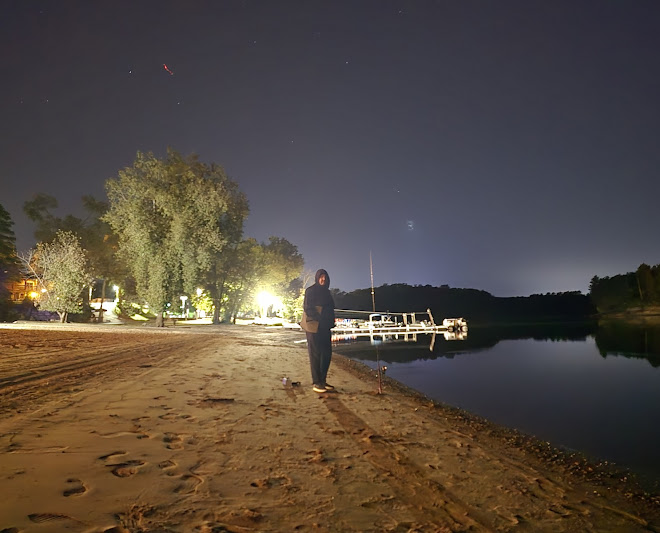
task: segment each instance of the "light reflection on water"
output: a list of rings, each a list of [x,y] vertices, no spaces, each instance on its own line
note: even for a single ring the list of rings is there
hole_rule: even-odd
[[[429,351],[430,338],[421,337],[417,343],[384,343],[377,348],[381,363],[387,365],[387,375],[438,401],[465,409],[504,426],[515,428],[558,446],[581,451],[593,457],[612,461],[660,481],[660,369],[653,366],[653,357],[616,347],[616,352],[627,356],[608,353],[601,333],[595,336],[586,335],[579,340],[542,340],[530,338],[503,340],[493,342],[454,343],[437,339],[434,352]],[[367,342],[338,345],[336,350],[375,368],[376,347]]]

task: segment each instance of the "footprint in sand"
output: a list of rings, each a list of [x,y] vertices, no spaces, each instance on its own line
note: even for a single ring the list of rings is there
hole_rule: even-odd
[[[108,454],[99,457],[98,459],[104,461],[107,459],[113,458],[119,456],[125,455],[128,453],[125,451],[115,451]]]
[[[138,460],[130,460],[123,463],[105,465],[112,468],[111,473],[117,477],[130,477],[138,473],[139,468],[140,468],[146,464],[144,461]]]
[[[123,462],[107,464],[105,466],[111,469],[111,473],[117,477],[125,478],[126,477],[130,477],[138,473],[140,468],[146,465],[145,461],[137,460],[128,460]],[[117,452],[112,452],[103,456],[99,457],[99,460],[105,461],[109,459],[128,454],[124,451],[115,451]]]
[[[195,416],[188,414],[177,414],[172,412],[167,414],[159,415],[158,419],[169,421],[178,419],[182,419],[191,422],[196,420]]]
[[[74,478],[70,478],[65,482],[68,484],[68,488],[63,491],[63,494],[65,497],[76,496],[83,494],[87,491],[87,487],[80,479]]]
[[[170,471],[178,466],[176,462],[172,460],[166,460],[161,462],[158,465],[159,468],[164,471],[166,475],[171,476],[175,476],[176,474],[174,472]]]
[[[178,494],[191,494],[197,491],[198,487],[203,483],[203,479],[199,476],[192,474],[188,474],[180,476],[181,483],[175,487],[174,492]]]
[[[181,435],[174,433],[169,432],[164,434],[163,440],[166,444],[166,448],[173,450],[180,450],[184,448],[182,443],[183,439]]]

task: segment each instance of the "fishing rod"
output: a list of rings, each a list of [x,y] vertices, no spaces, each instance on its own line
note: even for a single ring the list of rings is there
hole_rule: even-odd
[[[376,345],[377,374],[378,376],[378,394],[382,394],[382,375],[379,354],[379,347],[380,346]],[[372,305],[372,309],[374,313],[376,312],[375,301],[373,270],[372,253],[370,249],[370,271],[371,287]]]

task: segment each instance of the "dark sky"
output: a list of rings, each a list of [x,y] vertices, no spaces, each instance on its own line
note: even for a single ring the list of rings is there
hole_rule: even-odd
[[[13,216],[19,251],[33,245],[33,226],[22,213],[22,203],[38,191],[56,195],[63,213],[79,212],[82,194],[105,197],[104,182],[133,161],[138,150],[164,155],[167,146],[223,166],[249,198],[251,210],[244,233],[263,242],[273,234],[297,244],[309,270],[328,269],[333,286],[347,291],[369,286],[369,251],[373,254],[375,284],[402,283],[478,288],[503,296],[588,289],[590,277],[629,272],[641,263],[660,264],[660,104],[660,1],[595,0],[279,1],[55,1],[3,0],[0,4],[0,202]]]

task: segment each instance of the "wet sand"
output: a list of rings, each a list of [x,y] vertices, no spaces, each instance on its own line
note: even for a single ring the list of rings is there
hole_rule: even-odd
[[[311,390],[306,349],[301,334],[252,326],[178,326],[158,330],[149,327],[48,325],[31,330],[12,325],[0,329],[0,531],[77,532],[408,531],[579,531],[616,532],[660,530],[660,501],[617,472],[589,464],[582,459],[460,411],[437,405],[386,378],[383,394],[378,394],[374,371],[336,355],[328,377],[338,392],[319,395]],[[282,376],[302,384],[283,386]]]

